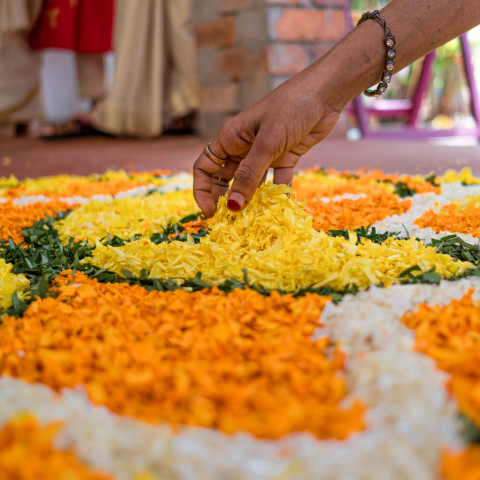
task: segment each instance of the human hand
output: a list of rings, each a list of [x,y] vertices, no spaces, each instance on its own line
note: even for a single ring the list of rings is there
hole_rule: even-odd
[[[233,177],[233,183],[228,196],[228,209],[239,212],[251,198],[270,167],[274,168],[274,182],[290,184],[293,178],[295,166],[302,155],[328,136],[338,119],[341,111],[349,101],[366,89],[379,82],[385,67],[384,31],[374,22],[363,22],[330,50],[327,54],[312,65],[289,80],[244,112],[227,122],[211,144],[211,152],[218,157],[228,159],[222,168],[203,154],[197,160],[194,166],[194,196],[205,216],[210,217],[214,215],[218,198],[227,192],[229,182]],[[381,11],[396,39],[396,69],[401,70],[437,47],[480,24],[480,2],[476,0],[457,0],[453,2],[420,2],[416,0],[393,0]]]
[[[222,167],[204,153],[196,160],[194,167],[194,196],[205,217],[213,217],[218,199],[227,193],[230,181],[233,180],[228,196],[227,207],[234,212],[242,210],[251,199],[260,183],[265,180],[269,168],[274,168],[274,183],[291,185],[294,175],[295,167],[301,157],[330,134],[338,120],[341,112],[352,99],[380,79],[385,65],[384,32],[373,22],[364,22],[313,64],[287,81],[251,107],[227,122],[210,145],[210,153],[220,159],[226,159]],[[393,0],[392,4],[407,1],[413,4],[419,0]],[[396,64],[401,64],[402,60],[398,59]]]
[[[228,191],[229,182],[234,179],[229,193],[227,207],[234,212],[240,211],[253,196],[260,183],[265,180],[269,168],[274,168],[274,183],[291,185],[294,175],[295,167],[301,157],[330,134],[338,119],[341,109],[326,102],[319,93],[317,71],[307,69],[283,84],[251,107],[226,123],[210,145],[210,150],[215,156],[227,160],[224,168],[218,165],[203,153],[194,164],[194,196],[206,218],[214,216],[218,199]]]

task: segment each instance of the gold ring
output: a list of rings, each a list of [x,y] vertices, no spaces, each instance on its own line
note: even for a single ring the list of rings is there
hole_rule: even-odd
[[[222,159],[213,154],[210,149],[210,143],[208,143],[205,147],[203,153],[211,160],[218,165],[222,167],[224,167],[227,161],[227,159]]]

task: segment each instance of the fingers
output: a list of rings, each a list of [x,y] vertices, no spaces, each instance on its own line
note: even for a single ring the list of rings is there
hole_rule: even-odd
[[[274,171],[274,184],[285,184],[289,186],[292,184],[295,172],[295,167],[281,167],[279,168],[275,168]]]
[[[290,185],[293,179],[295,166],[303,154],[326,137],[330,133],[338,119],[338,112],[333,112],[324,116],[309,132],[303,133],[296,144],[289,145],[284,135],[273,134],[278,130],[275,123],[268,125],[263,121],[262,126],[257,132],[259,122],[249,114],[244,118],[240,116],[224,125],[210,146],[212,153],[220,158],[228,158],[226,165],[221,167],[202,154],[194,165],[194,196],[204,215],[208,218],[214,216],[218,199],[227,192],[229,180],[234,179],[229,193],[227,207],[234,212],[241,211],[253,196],[260,183],[265,181],[267,171],[270,166],[274,168],[274,183]]]
[[[218,174],[213,176],[213,183],[211,195],[216,206],[219,198],[225,195],[228,191],[230,182],[232,179],[238,167],[239,162],[231,161],[229,160],[225,166]]]
[[[319,121],[309,134],[304,137],[301,142],[294,146],[290,151],[285,153],[275,160],[271,166],[274,167],[274,184],[286,184],[290,186],[294,179],[295,167],[299,160],[304,155],[314,146],[321,142],[330,134],[338,119],[338,113],[327,115]]]
[[[212,173],[208,171],[208,163],[205,167],[206,160],[212,163],[211,160],[204,158],[203,153],[197,160],[194,165],[193,193],[196,202],[202,211],[205,217],[208,218],[212,217],[215,213],[216,205],[212,197],[213,181],[213,174],[217,174],[221,167]]]
[[[206,218],[210,218],[215,214],[216,206],[219,197],[225,194],[228,189],[228,185],[235,172],[239,162],[242,159],[232,160],[228,160],[224,167],[218,165],[202,153],[194,164],[193,194],[196,201]]]
[[[218,165],[202,153],[194,164],[193,172],[194,176],[193,186],[194,190],[194,198],[205,216],[209,218],[215,214],[216,206],[219,197],[223,195],[227,192],[229,182],[233,177],[237,168],[240,163],[247,155],[251,147],[251,140],[245,132],[249,131],[248,123],[237,117],[236,121],[231,121],[224,125],[217,136],[210,144],[210,150],[216,157],[228,159],[224,167]]]
[[[264,174],[261,180],[260,184],[262,184],[266,182],[268,174],[268,169],[267,169]]]
[[[237,122],[230,122],[224,125],[220,130],[216,138],[211,142],[210,147],[211,151],[219,158],[226,158],[240,156],[244,159],[251,147],[251,142],[247,139],[243,138],[240,133],[241,128],[236,125]]]
[[[263,135],[259,132],[248,155],[239,166],[235,174],[228,199],[227,206],[232,212],[237,212],[242,210],[246,204],[253,196],[270,165],[277,156],[278,146],[274,142],[269,142],[269,138]]]
[[[285,184],[291,186],[294,176],[295,172],[295,168],[301,157],[303,153],[297,153],[297,146],[285,153],[275,160],[271,166],[274,168],[274,184]]]

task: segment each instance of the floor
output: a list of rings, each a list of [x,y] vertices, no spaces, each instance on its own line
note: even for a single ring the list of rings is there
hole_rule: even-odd
[[[195,160],[203,148],[204,141],[197,137],[172,137],[166,136],[157,140],[145,141],[100,137],[54,141],[46,141],[24,138],[0,142],[0,176],[7,176],[14,173],[19,179],[64,173],[83,175],[93,173],[101,173],[108,169],[143,170],[163,169],[176,170],[190,170]],[[353,142],[336,138],[327,140],[316,147],[302,159],[300,166],[304,168],[315,166],[333,167],[339,170],[349,170],[361,167],[380,168],[386,172],[419,173],[442,173],[448,168],[472,167],[474,173],[480,175],[480,146],[460,147],[432,145],[426,142],[415,141],[363,140]]]

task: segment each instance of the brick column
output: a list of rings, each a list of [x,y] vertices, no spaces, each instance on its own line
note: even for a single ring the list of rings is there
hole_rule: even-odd
[[[300,71],[329,50],[344,34],[344,20],[341,8],[342,0],[193,0],[193,18],[196,41],[201,101],[199,127],[202,134],[212,138],[225,120],[245,109],[291,76]]]

